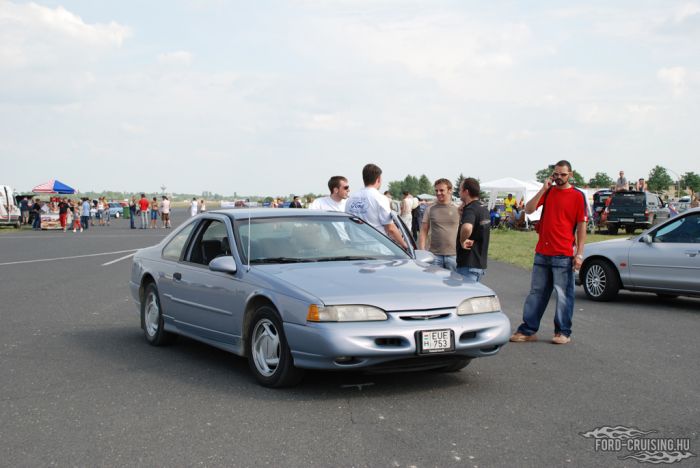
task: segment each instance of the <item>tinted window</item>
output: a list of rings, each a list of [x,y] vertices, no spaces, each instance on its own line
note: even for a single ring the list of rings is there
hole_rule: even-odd
[[[289,217],[254,219],[248,225],[248,220],[238,221],[236,225],[241,245],[241,255],[247,263],[247,250],[250,242],[250,263],[283,263],[344,260],[371,259],[408,258],[407,254],[386,237],[360,220],[342,217]]]
[[[700,215],[691,215],[676,220],[666,225],[655,233],[654,238],[654,242],[673,243],[700,243]]]
[[[181,258],[182,252],[193,229],[196,223],[191,223],[173,237],[163,250],[162,255],[164,258],[177,261]]]
[[[645,202],[645,195],[642,193],[616,193],[612,198],[610,206],[618,207],[625,206],[644,206]]]
[[[223,222],[216,220],[207,221],[203,229],[199,234],[192,247],[189,260],[190,262],[204,265],[208,265],[215,257],[226,255],[231,255],[226,226]]]

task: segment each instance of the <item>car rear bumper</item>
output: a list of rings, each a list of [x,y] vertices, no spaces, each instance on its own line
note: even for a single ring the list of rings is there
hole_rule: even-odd
[[[316,323],[304,325],[285,323],[285,334],[294,358],[295,366],[302,368],[333,370],[374,368],[391,369],[394,362],[396,368],[419,368],[434,363],[462,358],[474,358],[495,355],[508,340],[511,332],[510,320],[501,312],[459,316],[453,313],[448,317],[433,320],[407,321],[392,315],[387,321],[379,322]],[[418,331],[452,329],[454,341],[454,351],[429,354],[418,354],[416,340]]]

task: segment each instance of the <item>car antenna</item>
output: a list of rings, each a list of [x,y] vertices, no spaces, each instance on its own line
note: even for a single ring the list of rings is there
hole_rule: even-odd
[[[249,203],[248,205],[248,238],[247,242],[248,244],[247,249],[248,253],[247,258],[247,263],[248,263],[246,272],[250,272],[251,250],[251,208]]]

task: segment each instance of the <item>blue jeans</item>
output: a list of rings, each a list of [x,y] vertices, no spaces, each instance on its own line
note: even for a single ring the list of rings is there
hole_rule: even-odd
[[[541,320],[553,291],[556,291],[556,307],[554,319],[554,332],[570,337],[574,304],[574,284],[573,257],[563,256],[547,256],[536,253],[534,261],[530,292],[525,301],[523,309],[523,322],[518,328],[518,332],[528,335],[532,335],[538,331]]]
[[[474,282],[480,282],[481,278],[486,274],[484,269],[469,267],[457,267],[456,272],[463,276],[466,279],[470,280]]]
[[[432,254],[436,257],[432,264],[452,271],[456,271],[456,256],[452,256],[444,255]]]
[[[133,230],[135,228],[135,224],[136,210],[131,208],[129,208],[130,220],[130,226]]]
[[[86,230],[89,228],[90,220],[90,216],[86,215],[82,215],[81,218],[81,225],[84,230]]]
[[[41,214],[37,212],[34,218],[32,228],[37,230],[40,229],[41,229]]]

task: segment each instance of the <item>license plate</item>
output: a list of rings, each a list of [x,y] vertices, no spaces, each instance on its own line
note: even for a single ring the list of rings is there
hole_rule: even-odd
[[[621,217],[620,222],[634,222],[634,219],[630,218],[622,218]]]
[[[420,331],[417,333],[418,337],[419,351],[418,349],[419,354],[427,354],[447,352],[454,350],[454,344],[453,331],[449,329],[445,329],[441,330],[432,330]]]

